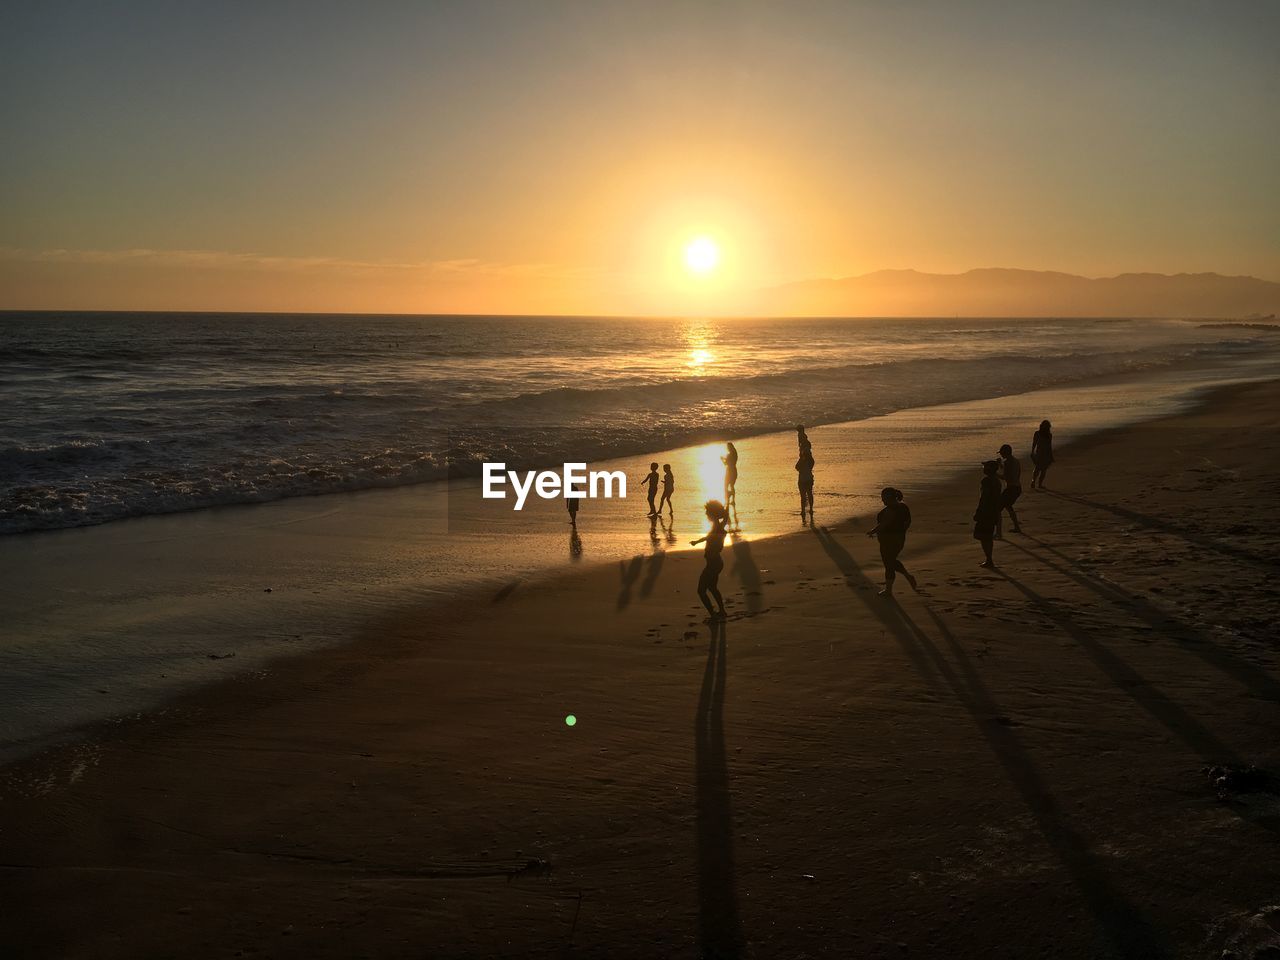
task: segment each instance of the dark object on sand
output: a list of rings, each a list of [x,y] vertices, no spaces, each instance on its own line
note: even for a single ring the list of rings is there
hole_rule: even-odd
[[[1220,800],[1229,800],[1232,794],[1266,792],[1273,789],[1273,778],[1268,772],[1255,766],[1214,765],[1203,768],[1203,772],[1215,790]]]
[[[1255,913],[1235,913],[1214,924],[1217,929],[1211,931],[1211,943],[1222,945],[1221,953],[1217,955],[1223,960],[1262,960],[1280,957],[1280,903],[1263,907]]]

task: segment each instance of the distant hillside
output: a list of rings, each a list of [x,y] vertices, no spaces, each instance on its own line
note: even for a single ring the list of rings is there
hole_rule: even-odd
[[[909,270],[886,270],[854,277],[805,281],[762,290],[762,313],[781,316],[1045,316],[1225,318],[1263,317],[1280,313],[1280,283],[1244,276],[1229,277],[1213,273],[1167,275],[1144,273],[1094,279],[1057,272],[1008,269],[976,269],[960,274],[932,274]]]

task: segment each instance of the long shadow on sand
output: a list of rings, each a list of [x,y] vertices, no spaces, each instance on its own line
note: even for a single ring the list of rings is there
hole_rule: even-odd
[[[1141,513],[1121,506],[1100,502],[1076,495],[1050,490],[1043,490],[1048,494],[1067,501],[1111,513],[1115,516],[1184,540],[1201,548],[1223,554],[1248,563],[1272,567],[1280,567],[1280,558],[1269,557],[1236,547],[1208,537],[1168,520]]]
[[[619,593],[616,602],[616,610],[620,611],[624,609],[630,604],[632,589],[638,581],[644,565],[644,555],[635,555],[630,562],[619,561],[618,565],[620,581]]]
[[[1071,827],[1030,755],[1013,730],[994,719],[1005,715],[973,666],[972,660],[939,615],[926,605],[926,610],[955,665],[954,669],[930,638],[902,608],[893,604],[889,616],[899,617],[938,666],[941,674],[970,715],[1010,781],[1018,791],[1044,837],[1061,863],[1068,869],[1094,917],[1122,956],[1152,958],[1166,956],[1170,953],[1138,909],[1127,901],[1111,883],[1099,858],[1084,837]]]
[[[762,606],[762,587],[759,569],[752,554],[749,542],[737,534],[732,534],[731,539],[734,564],[732,573],[742,583],[745,595],[747,610],[751,613],[758,613]]]
[[[660,575],[665,559],[665,552],[657,548],[654,553],[648,558],[644,577],[640,585],[639,594],[642,598],[648,597],[652,592]]]
[[[699,910],[699,934],[702,956],[709,958],[736,958],[742,954],[743,936],[736,900],[732,818],[724,735],[723,715],[726,674],[726,636],[724,623],[712,623],[710,642],[695,724],[696,816]]]
[[[847,586],[867,607],[876,616],[883,619],[883,604],[874,594],[871,581],[863,573],[847,550],[839,543],[825,526],[813,526],[812,531],[824,551],[833,561],[845,577]],[[936,687],[937,677],[936,671],[911,638],[905,636],[901,630],[892,629],[892,625],[886,623],[905,654],[921,677]]]
[[[997,573],[1067,633],[1114,685],[1149,715],[1192,750],[1207,764],[1245,765],[1241,757],[1206,726],[1158,690],[1141,674],[1075,621],[1067,610],[1036,592],[999,568]],[[1235,805],[1227,807],[1242,818],[1272,832],[1280,832],[1280,825],[1274,817],[1256,815]]]
[[[957,665],[953,667],[929,636],[896,603],[877,598],[866,588],[872,584],[826,528],[813,529],[826,553],[836,562],[851,590],[895,637],[916,665],[941,678],[969,713],[986,743],[1027,807],[1050,848],[1070,876],[1098,926],[1121,957],[1162,958],[1171,954],[1141,913],[1112,884],[1099,857],[1092,850],[1088,841],[1069,824],[1017,732],[995,721],[1005,714],[986,688],[969,657],[942,619],[928,607],[929,615]]]
[[[1239,761],[1234,751],[1201,723],[1151,685],[1146,678],[1078,623],[1065,608],[1036,592],[1001,568],[995,572],[1026,597],[1070,637],[1114,684],[1178,739],[1198,753],[1209,763],[1225,763]]]
[[[1132,614],[1160,632],[1160,636],[1169,640],[1240,683],[1260,698],[1280,703],[1280,683],[1261,667],[1218,646],[1214,639],[1194,626],[1162,610],[1142,597],[1084,570],[1079,569],[1075,563],[1054,547],[1039,538],[1026,537],[1061,562],[1055,562],[1014,542],[1006,541],[1004,545],[1014,547],[1046,566]]]

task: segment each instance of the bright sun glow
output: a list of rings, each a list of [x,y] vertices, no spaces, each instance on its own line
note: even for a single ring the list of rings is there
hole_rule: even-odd
[[[700,489],[699,500],[704,501],[711,499],[724,500],[725,496],[724,484],[725,478],[725,466],[721,458],[726,451],[724,443],[714,443],[702,446],[694,451],[696,466],[696,481]]]
[[[702,236],[694,239],[686,247],[684,253],[685,262],[688,269],[697,274],[706,274],[714,270],[720,261],[720,251],[714,241],[707,237]]]

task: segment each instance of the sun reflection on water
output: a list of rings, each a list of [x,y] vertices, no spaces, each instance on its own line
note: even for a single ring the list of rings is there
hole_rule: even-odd
[[[700,368],[714,362],[715,358],[713,353],[709,350],[705,348],[695,348],[690,351],[690,358],[687,365],[692,368]]]

